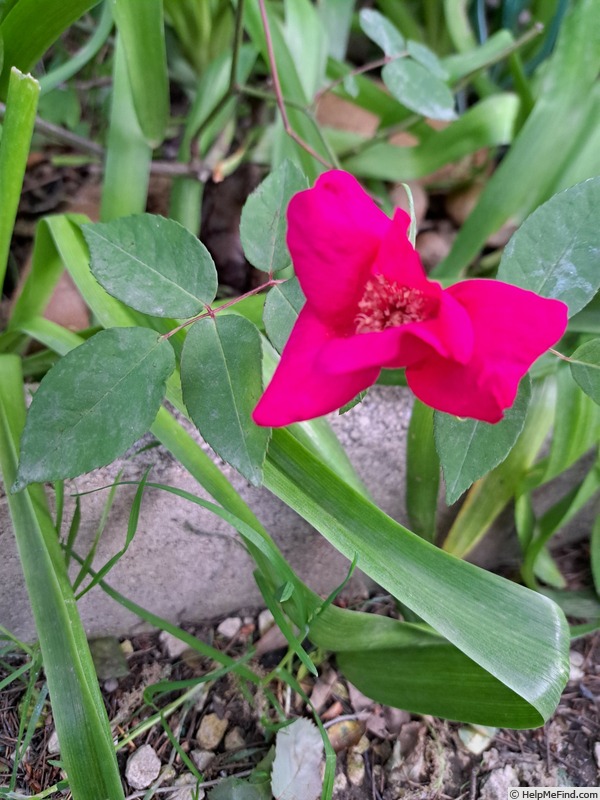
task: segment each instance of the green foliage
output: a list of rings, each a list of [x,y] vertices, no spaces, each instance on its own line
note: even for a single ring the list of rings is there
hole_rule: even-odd
[[[14,495],[8,494],[7,500],[23,570],[39,637],[46,677],[53,703],[53,716],[61,745],[61,758],[67,773],[73,797],[77,800],[94,800],[99,797],[119,799],[124,797],[117,766],[110,728],[84,631],[77,612],[64,560],[42,488],[36,486]],[[9,487],[16,480],[18,441],[25,419],[22,382],[19,360],[16,356],[0,356],[0,472],[5,486]]]
[[[508,456],[524,426],[531,395],[530,381],[527,375],[522,382],[515,402],[506,412],[502,421],[494,425],[470,419],[462,419],[436,411],[434,426],[436,447],[438,452],[444,476],[446,488],[446,504],[451,505],[479,478],[488,473]]]
[[[287,341],[301,309],[305,302],[305,298],[297,278],[293,277],[281,284],[273,286],[268,293],[263,314],[265,328],[271,342],[278,352],[282,351]]]
[[[182,361],[182,375],[183,397],[191,417],[206,440],[222,458],[229,462],[252,483],[257,485],[262,482],[262,467],[271,430],[256,426],[249,417],[262,392],[260,335],[254,325],[236,314],[222,317],[208,317],[197,322],[186,338]]]
[[[22,454],[15,490],[19,490],[30,483],[73,477],[108,463],[122,453],[147,431],[156,415],[164,393],[164,383],[175,367],[173,350],[168,342],[160,339],[154,331],[134,327],[103,331],[68,354],[52,368],[43,381],[33,400],[23,435]],[[99,365],[90,371],[89,364]]]
[[[454,97],[444,82],[420,62],[409,59],[402,59],[388,64],[383,68],[382,75],[385,84],[395,98],[409,109],[419,114],[436,120],[449,121],[456,119],[456,114],[454,110]]]
[[[600,339],[594,339],[585,343],[574,352],[571,358],[571,372],[575,380],[587,395],[593,399],[596,404],[600,405]]]
[[[511,239],[504,252],[498,272],[499,279],[535,292],[543,296],[561,300],[567,304],[570,316],[581,310],[594,296],[600,286],[600,272],[598,268],[598,251],[600,247],[600,234],[597,223],[597,209],[600,204],[600,177],[585,181],[554,196],[530,215]]]
[[[203,244],[187,230],[174,221],[153,215],[146,214],[138,216],[119,218],[110,222],[83,226],[83,234],[90,249],[91,269],[97,280],[110,294],[138,311],[155,316],[183,318],[195,316],[214,300],[217,289],[217,275],[213,260]]]
[[[291,261],[285,239],[287,229],[286,210],[291,197],[299,191],[308,188],[304,174],[291,162],[286,160],[264,180],[262,184],[250,195],[242,211],[240,234],[242,244],[246,258],[257,268],[270,274],[278,272],[290,265]]]

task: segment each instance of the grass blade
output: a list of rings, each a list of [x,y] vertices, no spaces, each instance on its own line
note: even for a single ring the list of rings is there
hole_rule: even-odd
[[[46,506],[42,487],[36,486],[15,495],[6,495],[40,643],[63,761],[75,800],[120,799],[123,794],[108,721],[87,642],[75,604],[53,523]],[[10,486],[16,477],[17,461],[17,443],[24,424],[25,412],[19,359],[15,356],[1,356],[0,361],[0,465],[5,486]]]

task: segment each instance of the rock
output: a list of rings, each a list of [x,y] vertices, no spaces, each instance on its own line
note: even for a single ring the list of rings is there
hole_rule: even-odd
[[[480,800],[505,800],[509,795],[508,790],[512,787],[519,787],[519,781],[517,773],[513,766],[507,765],[502,768],[498,769],[491,772],[481,790],[480,796]]]
[[[336,753],[357,745],[364,733],[364,725],[357,720],[343,720],[332,725],[327,729],[327,733],[332,746]]]
[[[210,751],[196,749],[196,750],[191,751],[190,756],[193,762],[200,772],[204,772],[210,764],[215,759],[215,754]]]
[[[146,744],[138,748],[128,759],[125,770],[125,777],[130,786],[135,789],[146,789],[157,778],[160,772],[161,762],[154,749],[150,745]]]
[[[346,766],[346,771],[349,782],[354,786],[357,787],[361,786],[365,777],[365,765],[362,753],[356,751],[356,748],[350,748],[347,753]]]
[[[569,655],[570,665],[569,681],[574,682],[578,682],[582,680],[585,674],[582,668],[584,661],[583,655],[577,651],[571,651]]]
[[[218,746],[222,739],[228,726],[228,722],[227,718],[221,719],[214,713],[210,713],[203,717],[196,735],[196,739],[201,749],[206,750],[213,750]]]
[[[239,631],[242,625],[242,620],[238,617],[229,617],[220,623],[217,628],[217,632],[226,639],[233,639]]]
[[[236,726],[227,732],[224,743],[225,750],[228,751],[239,749],[244,747],[246,743],[244,734],[240,727]]]
[[[165,650],[169,658],[176,659],[180,657],[189,647],[188,644],[167,631],[162,631],[159,636],[159,639]]]
[[[120,645],[123,655],[126,657],[133,654],[134,650],[132,643],[129,639],[125,639]]]
[[[343,797],[345,796],[345,792],[348,786],[348,780],[343,772],[339,772],[335,777],[333,787],[333,798],[336,798],[339,794]]]
[[[60,745],[56,729],[54,729],[50,735],[46,746],[48,754],[51,755],[60,754]]]
[[[173,787],[182,787],[178,790],[168,794],[169,800],[203,800],[205,797],[205,791],[199,787],[196,778],[190,773],[185,773],[174,780]]]
[[[263,609],[258,616],[258,630],[261,637],[271,628],[275,625],[275,621],[273,615],[269,609]]]
[[[103,686],[103,690],[107,693],[111,693],[115,691],[119,688],[119,683],[118,679],[114,678],[109,678],[108,680],[104,681]]]

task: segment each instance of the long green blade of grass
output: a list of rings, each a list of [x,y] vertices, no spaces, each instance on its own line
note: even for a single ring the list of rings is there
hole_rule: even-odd
[[[10,82],[0,146],[0,196],[2,200],[2,208],[0,214],[0,294],[4,280],[11,238],[19,201],[35,119],[39,90],[39,84],[30,76],[13,69],[10,74]]]
[[[0,37],[4,43],[4,68],[0,78],[0,98],[4,98],[8,85],[10,68],[14,66],[25,72],[30,70],[59,36],[65,30],[88,10],[98,3],[98,0],[19,0],[11,9],[0,25]]]
[[[61,755],[74,800],[117,800],[124,798],[108,721],[84,631],[79,618],[53,523],[47,509],[42,488],[37,485],[15,495],[6,495],[40,643],[56,726],[61,745]],[[5,487],[10,487],[15,480],[18,460],[18,442],[25,419],[25,411],[20,361],[15,355],[0,356],[0,466]]]

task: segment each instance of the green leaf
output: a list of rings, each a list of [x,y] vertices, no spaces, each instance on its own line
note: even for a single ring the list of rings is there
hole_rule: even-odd
[[[434,410],[416,399],[413,406],[407,437],[406,454],[406,506],[411,528],[416,533],[429,541],[435,541],[436,533],[436,519],[440,478],[440,464],[434,441]]]
[[[182,360],[182,384],[184,401],[193,420],[203,437],[219,455],[256,486],[262,482],[262,468],[271,429],[256,426],[251,418],[251,413],[262,394],[261,361],[262,354],[260,336],[254,325],[236,314],[222,317],[205,318],[197,322],[189,332],[184,346]]]
[[[114,0],[114,16],[123,46],[136,113],[140,127],[150,146],[154,148],[158,147],[164,138],[169,116],[169,83],[164,33],[163,6],[162,0]]]
[[[413,59],[423,65],[430,73],[444,81],[448,79],[448,73],[436,55],[432,50],[420,43],[410,40],[407,43],[407,52]]]
[[[63,555],[42,487],[36,486],[16,495],[6,493],[6,497],[44,662],[44,669],[52,702],[52,712],[61,746],[61,758],[74,800],[120,799],[123,793],[109,724],[83,627],[77,611]],[[24,395],[19,359],[15,356],[0,356],[0,474],[7,488],[15,479],[17,467],[17,443],[25,421]]]
[[[512,407],[508,409],[500,422],[492,424],[471,419],[463,419],[441,412],[435,412],[434,430],[436,446],[440,459],[446,486],[446,503],[451,505],[478,479],[500,464],[507,457],[523,428],[531,396],[531,383],[529,377],[525,376],[521,383],[518,394]]]
[[[267,334],[274,347],[281,353],[288,339],[300,311],[306,300],[297,278],[295,277],[283,283],[273,286],[268,293],[263,314],[263,320]]]
[[[276,272],[290,265],[291,260],[285,239],[287,229],[286,210],[289,202],[293,195],[307,187],[307,182],[301,171],[292,162],[285,160],[275,171],[271,173],[249,197],[242,211],[240,233],[243,249],[247,259],[258,269],[267,272]]]
[[[507,154],[488,181],[475,208],[459,232],[448,258],[434,270],[436,277],[458,277],[478,254],[488,237],[512,217],[520,220],[554,194],[565,170],[587,145],[588,139],[597,134],[598,100],[594,95],[600,64],[600,4],[595,0],[581,0],[571,4],[562,24],[558,41],[541,77],[536,104]],[[581,180],[600,171],[600,148],[586,161],[586,172],[574,179]]]
[[[408,531],[346,485],[296,442],[289,431],[279,429],[274,431],[265,468],[265,485],[313,525],[347,558],[358,556],[358,566],[474,661],[523,699],[519,727],[537,717],[536,725],[553,712],[568,676],[568,632],[564,618],[557,607],[535,593],[447,554]]]
[[[26,74],[31,70],[61,33],[93,6],[97,4],[98,0],[19,0],[7,13],[0,26],[0,37],[4,43],[4,58],[3,71],[0,77],[0,98],[4,98],[9,78],[10,68],[14,66]]]
[[[598,267],[598,253],[600,249],[600,230],[597,223],[597,215],[600,204],[600,176],[580,183],[554,196],[528,217],[506,246],[498,272],[499,279],[538,293],[545,297],[561,300],[569,306],[569,317],[581,310],[594,296],[600,286],[600,271]]]
[[[1,130],[0,149],[0,196],[2,200],[2,211],[0,215],[0,293],[4,282],[13,228],[17,213],[34,125],[39,93],[39,84],[29,75],[24,75],[14,68],[10,74],[10,81],[5,113]]]
[[[386,56],[397,56],[405,52],[406,46],[405,40],[399,31],[388,19],[378,12],[372,9],[364,9],[360,11],[359,20],[361,28],[365,34],[383,50]]]
[[[456,119],[456,114],[454,110],[454,97],[447,85],[421,64],[409,59],[403,59],[387,64],[382,71],[382,79],[393,96],[401,103],[409,109],[423,116],[438,120],[449,121]]]
[[[600,337],[587,342],[577,349],[571,357],[570,368],[574,379],[585,393],[594,400],[594,402],[600,405]]]
[[[201,242],[179,223],[152,214],[142,214],[114,220],[110,222],[85,225],[82,230],[90,250],[91,270],[98,281],[110,294],[138,311],[155,316],[185,318],[197,315],[214,299],[217,289],[217,273],[211,255]]]
[[[21,460],[14,490],[19,490],[31,483],[74,477],[110,462],[121,454],[149,429],[156,415],[164,394],[166,380],[175,367],[174,353],[169,343],[152,330],[141,328],[115,328],[101,332],[70,352],[49,371],[35,395],[29,411],[21,445]]]

